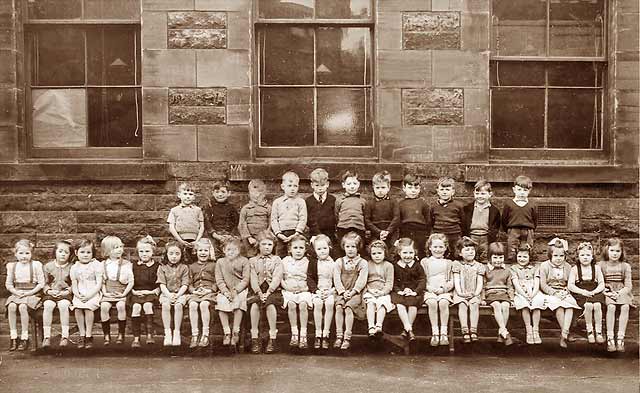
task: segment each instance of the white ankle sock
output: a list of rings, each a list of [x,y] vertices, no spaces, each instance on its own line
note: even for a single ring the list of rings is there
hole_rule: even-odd
[[[43,337],[46,338],[50,338],[51,336],[51,327],[43,327]]]
[[[61,330],[62,332],[61,334],[63,338],[68,338],[69,336],[69,326],[61,326]]]
[[[17,329],[10,329],[10,339],[16,339],[18,338]]]

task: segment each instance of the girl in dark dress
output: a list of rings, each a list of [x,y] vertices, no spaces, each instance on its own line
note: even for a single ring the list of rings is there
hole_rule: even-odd
[[[133,264],[134,284],[129,300],[132,307],[132,328],[134,339],[132,343],[133,348],[140,347],[141,323],[141,314],[144,310],[145,317],[147,338],[146,339],[146,344],[154,344],[153,321],[153,306],[158,303],[158,297],[160,290],[156,282],[158,265],[153,259],[156,243],[151,236],[147,236],[138,240],[136,247],[139,259],[136,263]]]

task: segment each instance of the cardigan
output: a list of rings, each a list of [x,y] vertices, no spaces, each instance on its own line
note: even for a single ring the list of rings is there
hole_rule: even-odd
[[[501,215],[499,210],[495,206],[491,205],[489,207],[488,228],[487,239],[489,244],[490,243],[497,241],[498,234],[500,230],[501,226]],[[471,234],[471,222],[473,217],[473,213],[475,205],[475,201],[474,201],[464,206],[465,220],[464,226],[465,228],[465,234]]]

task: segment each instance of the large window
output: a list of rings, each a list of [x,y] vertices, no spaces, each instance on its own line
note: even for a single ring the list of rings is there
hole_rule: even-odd
[[[257,2],[258,19],[256,24],[258,96],[259,104],[257,146],[259,156],[298,156],[302,155],[325,156],[364,156],[374,154],[374,140],[372,122],[372,10],[370,0],[263,0]]]
[[[491,100],[491,147],[495,156],[509,158],[560,158],[578,159],[602,156],[607,149],[605,108],[607,71],[606,30],[607,11],[605,0],[492,0],[492,50],[490,66]]]
[[[27,142],[30,156],[44,158],[120,158],[141,156],[142,132],[141,112],[139,7],[136,0],[82,0],[40,1],[29,2],[26,37],[27,51],[27,99],[29,103]]]

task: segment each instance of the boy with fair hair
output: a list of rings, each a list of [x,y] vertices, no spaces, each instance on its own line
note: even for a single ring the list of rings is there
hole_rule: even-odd
[[[329,185],[329,177],[327,171],[322,168],[316,168],[310,174],[310,180],[313,193],[305,199],[307,208],[309,233],[310,236],[315,236],[321,234],[328,236],[332,243],[336,245],[335,238],[336,225],[335,206],[336,198],[327,192]]]
[[[287,255],[287,246],[296,234],[303,235],[305,229],[307,224],[307,209],[305,201],[298,195],[299,181],[299,177],[295,172],[289,171],[282,175],[281,188],[284,194],[273,201],[271,213],[271,228],[277,239],[276,248],[276,255],[283,257]]]
[[[177,196],[180,200],[180,204],[171,209],[167,219],[169,230],[175,240],[187,248],[185,263],[190,263],[193,259],[193,251],[195,243],[203,236],[205,229],[203,212],[199,207],[193,204],[195,200],[196,191],[194,187],[187,183],[181,183],[178,188],[177,192]]]
[[[496,242],[501,225],[501,215],[499,210],[491,204],[490,200],[493,195],[492,190],[491,183],[485,180],[479,180],[474,186],[474,201],[464,206],[466,233],[478,244],[476,259],[481,262],[485,261],[488,244]]]
[[[466,220],[462,203],[458,200],[454,200],[455,190],[455,180],[449,177],[444,177],[439,179],[436,190],[438,198],[431,211],[433,224],[432,231],[435,233],[439,233],[443,234],[447,237],[449,254],[451,258],[455,255],[455,246],[465,231],[465,224]]]
[[[537,226],[537,213],[533,204],[529,202],[528,196],[532,188],[532,182],[530,178],[526,176],[521,175],[516,177],[513,188],[514,198],[506,201],[503,208],[502,215],[502,225],[507,234],[508,258],[509,262],[514,261],[520,242],[526,242],[532,249],[534,241],[534,232]]]
[[[372,178],[372,185],[374,196],[366,201],[364,209],[366,228],[371,232],[371,240],[380,240],[385,242],[388,250],[394,249],[393,244],[397,236],[397,231],[400,221],[400,212],[397,200],[389,198],[389,194],[391,186],[391,174],[387,171],[383,171],[375,174]]]

